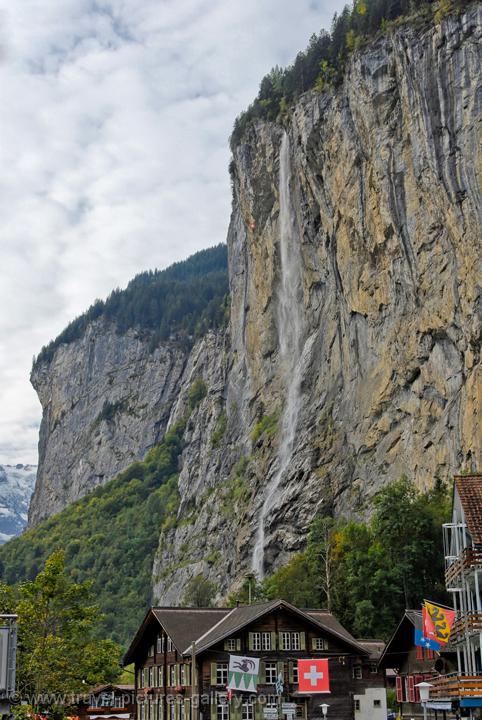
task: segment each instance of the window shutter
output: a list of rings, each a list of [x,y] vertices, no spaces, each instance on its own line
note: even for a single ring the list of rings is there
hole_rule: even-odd
[[[294,675],[293,670],[294,664],[293,662],[289,662],[288,667],[288,679],[289,683],[293,684],[294,682]]]
[[[300,648],[301,650],[305,650],[306,648],[306,633],[304,632],[300,632]]]
[[[312,637],[311,640],[311,649],[313,650],[317,650],[317,639],[316,637]]]
[[[276,650],[276,632],[271,632],[271,649],[272,651]]]
[[[261,684],[266,684],[266,666],[264,661],[260,661],[258,683]]]
[[[228,645],[228,640],[224,640],[224,650],[227,651],[229,650]]]
[[[191,671],[191,665],[187,664],[185,665],[186,681],[186,685],[190,685],[192,684]]]
[[[241,640],[242,639],[238,638],[236,640],[236,649],[237,651],[241,651]]]
[[[424,658],[423,647],[419,646],[416,646],[416,660],[423,660]]]
[[[277,678],[281,673],[281,676],[283,680],[283,682],[285,681],[284,662],[282,661],[278,661],[277,664]]]
[[[251,651],[253,651],[254,644],[253,639],[253,633],[250,632],[248,635],[248,649]]]
[[[409,676],[408,679],[408,686],[409,702],[414,704],[415,700],[414,676]]]
[[[159,720],[164,720],[164,704],[162,696],[159,701],[159,710],[158,714],[159,716]]]
[[[229,716],[230,720],[241,720],[241,697],[233,696],[230,703],[229,710]]]
[[[402,677],[397,675],[396,678],[396,698],[398,703],[402,703],[403,701],[403,686]]]
[[[418,687],[414,687],[415,693],[415,702],[419,703],[420,701],[420,691]],[[422,682],[423,680],[423,676],[421,675],[416,675],[414,685],[418,685],[417,684]]]
[[[211,685],[215,686],[217,678],[216,679],[217,669],[217,664],[213,662],[211,664]]]
[[[176,685],[180,685],[180,665],[176,664],[175,669],[175,671]],[[177,708],[178,710],[180,709],[178,708]]]
[[[179,701],[178,703],[176,699],[175,704],[175,720],[179,720],[180,711],[179,713],[180,708],[179,705]]]
[[[217,720],[217,709],[216,696],[211,697],[211,720]]]
[[[191,714],[190,709],[191,711],[190,701],[187,697],[184,701],[184,706],[185,720],[190,720]]]
[[[258,701],[255,701],[255,720],[264,720],[264,715],[263,711],[264,707],[264,702],[263,704]]]

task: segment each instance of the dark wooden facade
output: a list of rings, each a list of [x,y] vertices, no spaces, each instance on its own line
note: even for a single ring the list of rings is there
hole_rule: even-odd
[[[301,612],[285,603],[279,602],[228,611],[219,611],[220,618],[205,634],[196,632],[196,610],[179,610],[180,617],[193,624],[190,642],[180,649],[175,637],[170,637],[162,622],[162,608],[158,612],[158,617],[148,619],[126,657],[126,662],[135,662],[137,687],[139,700],[138,720],[265,720],[267,706],[276,709],[280,720],[288,720],[282,709],[282,703],[296,703],[296,717],[305,720],[321,717],[320,704],[326,702],[330,707],[330,716],[339,720],[369,720],[386,715],[384,678],[369,650],[356,642],[327,611]],[[226,689],[229,659],[232,654],[246,655],[261,659],[257,694],[235,693],[228,702]],[[303,658],[329,658],[330,695],[303,695],[298,692],[297,661]],[[380,711],[361,715],[354,697],[363,697],[368,687],[376,696],[372,703],[379,703]],[[280,674],[283,679],[283,693],[277,697],[275,682]],[[194,670],[191,644],[194,640],[196,645]]]
[[[85,696],[76,709],[79,720],[134,720],[136,713],[135,690],[134,685],[117,685],[111,684],[98,687],[92,690],[90,694]]]

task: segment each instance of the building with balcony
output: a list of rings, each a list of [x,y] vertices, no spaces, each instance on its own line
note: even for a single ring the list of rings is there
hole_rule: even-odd
[[[460,717],[482,718],[482,475],[475,474],[468,476],[455,476],[451,522],[444,525],[445,580],[447,589],[453,598],[453,606],[456,612],[456,619],[453,626],[447,651],[451,651],[456,655],[457,672],[444,674],[434,681],[430,694],[431,700],[450,702],[454,710],[460,713]]]

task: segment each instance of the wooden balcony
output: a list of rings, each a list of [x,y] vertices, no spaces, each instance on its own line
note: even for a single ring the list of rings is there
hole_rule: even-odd
[[[482,632],[482,613],[469,613],[457,619],[453,624],[450,639],[451,644],[463,638],[466,634],[470,635]]]
[[[482,567],[482,551],[471,548],[465,548],[457,559],[451,564],[447,568],[445,572],[445,578],[446,586],[449,588],[457,585],[457,581],[464,571],[477,567]]]
[[[482,697],[482,675],[478,676],[470,676],[466,675],[450,674],[430,681],[433,686],[430,690],[430,699],[446,699],[459,698]]]

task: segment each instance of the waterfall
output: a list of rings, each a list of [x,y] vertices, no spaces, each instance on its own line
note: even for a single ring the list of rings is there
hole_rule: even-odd
[[[279,343],[279,356],[280,364],[285,380],[285,400],[281,423],[281,431],[276,472],[266,486],[258,522],[258,527],[252,559],[252,569],[260,580],[264,575],[264,554],[266,521],[275,505],[284,474],[292,456],[301,404],[301,357],[303,345],[303,308],[300,239],[296,229],[295,216],[290,194],[291,166],[289,136],[284,132],[280,152],[279,191],[279,232],[280,254],[280,279],[277,298],[277,324]]]

